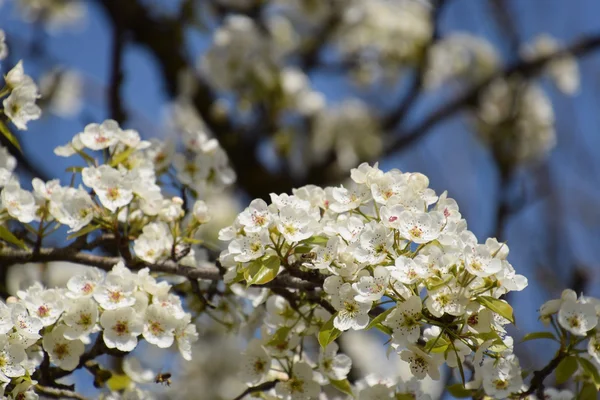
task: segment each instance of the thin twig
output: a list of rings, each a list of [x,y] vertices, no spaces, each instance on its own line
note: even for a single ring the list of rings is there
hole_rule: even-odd
[[[536,74],[551,61],[570,55],[576,57],[580,57],[590,53],[600,47],[600,34],[595,34],[578,40],[566,47],[551,54],[537,58],[533,60],[520,60],[499,71],[488,78],[468,89],[451,101],[432,112],[419,123],[418,125],[395,138],[387,148],[387,154],[406,148],[424,138],[434,126],[468,107],[476,102],[481,92],[486,88],[496,79],[509,77],[515,74],[518,74],[526,78]]]
[[[234,400],[241,400],[247,395],[252,393],[266,391],[272,389],[279,381],[280,380],[275,380],[273,381],[265,382],[256,386],[247,388],[245,391],[238,396],[233,399]]]
[[[89,400],[85,397],[75,392],[68,390],[44,386],[38,384],[34,386],[34,391],[45,396],[45,397],[61,399],[68,399],[85,400]]]

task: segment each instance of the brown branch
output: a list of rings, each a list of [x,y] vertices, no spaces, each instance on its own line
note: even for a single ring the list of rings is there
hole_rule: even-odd
[[[543,382],[558,366],[563,359],[567,357],[568,353],[561,351],[550,361],[550,363],[542,369],[538,371],[534,371],[528,390],[520,394],[519,398],[523,399],[524,398],[536,392],[536,397],[543,399],[544,397],[544,386]]]
[[[273,381],[265,382],[256,386],[247,388],[247,389],[238,396],[233,399],[234,400],[239,400],[243,399],[246,395],[253,393],[266,391],[272,389],[279,381],[280,380],[275,380]]]
[[[518,74],[526,78],[531,77],[540,72],[549,62],[569,55],[577,57],[581,57],[586,55],[600,47],[600,34],[596,34],[579,39],[570,45],[549,55],[537,58],[529,61],[525,60],[520,60],[510,65],[494,74],[490,77],[468,89],[451,101],[432,112],[421,121],[418,125],[402,134],[393,140],[386,153],[389,154],[403,149],[423,139],[432,128],[441,122],[461,111],[467,107],[476,103],[481,92],[494,80],[498,78],[507,78],[513,75]]]
[[[7,267],[11,265],[30,262],[40,262],[61,261],[70,262],[97,267],[104,270],[109,270],[122,259],[118,257],[102,256],[81,252],[74,251],[68,248],[41,248],[36,255],[31,251],[6,248],[0,250],[0,265]],[[189,279],[222,280],[222,275],[218,267],[201,266],[193,267],[186,266],[170,261],[158,264],[152,264],[136,260],[125,263],[128,267],[135,270],[148,267],[151,271],[183,276]],[[281,274],[273,280],[262,286],[267,287],[284,287],[307,290],[313,290],[321,285],[317,283],[302,280],[288,274]]]
[[[68,399],[83,400],[87,400],[87,398],[75,392],[69,390],[50,387],[44,386],[38,384],[34,386],[34,391],[45,396],[46,397],[60,399]]]
[[[122,66],[123,56],[125,45],[125,38],[123,22],[119,16],[117,15],[113,25],[113,36],[112,51],[111,70],[108,101],[111,118],[121,124],[126,120],[127,116],[122,104],[120,95],[122,84],[124,80],[124,76]]]

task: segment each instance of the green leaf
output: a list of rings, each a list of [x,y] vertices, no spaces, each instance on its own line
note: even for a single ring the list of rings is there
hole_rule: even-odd
[[[1,132],[11,144],[13,144],[22,154],[22,150],[20,144],[18,140],[12,133],[8,127],[6,126],[4,122],[0,120],[0,134]]]
[[[387,317],[395,308],[396,307],[390,307],[374,318],[372,319],[366,328],[366,330],[368,330],[374,327],[375,327],[375,325],[383,323],[383,322]]]
[[[579,393],[578,400],[596,400],[598,391],[594,385],[595,384],[589,383],[585,383],[582,388],[581,392]]]
[[[582,358],[578,358],[579,363],[583,369],[587,374],[589,374],[593,381],[597,390],[600,390],[600,374],[598,370],[592,362],[586,359]]]
[[[473,394],[471,390],[466,389],[462,383],[457,383],[447,387],[447,391],[453,396],[457,398],[463,398],[472,397]]]
[[[244,272],[238,270],[236,275],[229,283],[229,284],[238,283],[245,280]]]
[[[313,246],[307,245],[301,245],[294,248],[294,253],[297,254],[302,254],[310,252],[312,250]]]
[[[131,154],[135,149],[136,148],[130,147],[111,158],[109,165],[112,167],[115,167],[124,162]]]
[[[340,336],[342,332],[336,328],[335,328],[333,323],[334,319],[337,314],[334,314],[321,328],[318,335],[318,341],[322,348],[324,348]]]
[[[276,345],[286,341],[287,338],[291,329],[291,327],[282,327],[277,330],[266,344],[268,346],[276,346]]]
[[[393,334],[393,330],[390,328],[380,323],[379,323],[375,325],[375,328],[388,335],[392,335]]]
[[[346,379],[342,380],[330,380],[330,384],[343,393],[344,393],[348,395],[353,396],[352,388],[351,387],[350,382]]]
[[[96,230],[100,228],[100,225],[93,224],[87,226],[72,234],[68,236],[67,235],[67,240],[70,240],[84,235]]]
[[[299,243],[310,245],[321,245],[325,246],[329,239],[330,238],[323,236],[315,236],[308,239],[302,241]]]
[[[113,390],[114,391],[118,391],[126,389],[131,384],[131,380],[127,375],[123,374],[113,374],[110,378],[106,383],[109,389]]]
[[[533,333],[526,334],[521,342],[522,343],[532,340],[541,339],[547,339],[556,340],[556,339],[553,333],[549,332],[531,332]]]
[[[515,322],[513,311],[512,307],[507,303],[499,299],[494,298],[489,296],[480,296],[475,299],[478,303],[496,313],[505,318],[514,324]]]
[[[276,256],[271,256],[266,259],[253,262],[244,274],[248,285],[260,285],[265,284],[273,280],[278,274],[280,267],[280,259]]]
[[[26,250],[28,248],[27,247],[24,242],[19,239],[7,228],[3,225],[0,225],[0,239]]]
[[[572,375],[576,372],[578,367],[577,358],[573,356],[570,356],[563,359],[558,365],[556,369],[556,382],[559,386],[569,380]]]
[[[424,348],[426,352],[438,353],[442,353],[446,351],[450,343],[445,339],[442,337],[437,338],[428,340]]]

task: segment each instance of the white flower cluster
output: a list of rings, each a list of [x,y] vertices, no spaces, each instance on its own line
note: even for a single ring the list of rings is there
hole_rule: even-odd
[[[467,33],[459,32],[453,32],[435,42],[429,49],[427,68],[424,79],[425,85],[428,89],[434,89],[445,83],[455,80],[464,81],[471,83],[476,83],[488,77],[499,68],[499,58],[494,47],[484,38]]]
[[[545,68],[545,72],[548,74],[560,91],[568,95],[572,95],[576,93],[579,88],[579,71],[576,59],[572,56],[566,54],[548,63]],[[560,50],[560,46],[556,39],[547,34],[542,34],[535,38],[533,42],[524,46],[521,51],[524,59],[529,60],[534,60],[548,56]]]
[[[469,356],[479,360],[470,388],[483,387],[487,395],[502,397],[520,390],[522,383],[518,361],[512,353],[512,338],[506,335],[504,327],[512,318],[512,308],[499,296],[528,286],[526,278],[517,274],[507,260],[508,247],[492,238],[481,245],[467,228],[456,203],[444,193],[437,197],[424,175],[393,170],[388,172],[363,164],[351,171],[352,185],[323,189],[311,185],[293,191],[294,195],[271,195],[272,205],[256,199],[238,217],[232,226],[221,231],[220,238],[231,242],[220,258],[222,265],[228,268],[225,279],[232,283],[244,278],[248,283],[264,284],[279,274],[314,273],[322,280],[326,298],[336,312],[326,324],[328,312],[315,305],[304,305],[298,308],[282,297],[274,296],[267,299],[267,330],[263,331],[263,342],[251,344],[246,354],[248,362],[248,384],[256,384],[271,372],[273,359],[289,361],[294,368],[285,370],[289,378],[277,386],[278,398],[294,398],[287,390],[293,386],[312,399],[317,391],[310,364],[304,359],[295,364],[292,351],[302,339],[320,329],[319,338],[323,347],[320,372],[334,382],[344,379],[350,361],[335,355],[337,348],[328,347],[330,340],[323,341],[321,336],[352,329],[361,330],[375,326],[391,336],[391,347],[409,363],[414,377],[439,379],[442,363],[456,369]],[[392,308],[378,310],[380,317],[373,319],[373,312],[379,304],[395,302]],[[500,361],[504,368],[496,368]]]
[[[343,11],[342,22],[337,33],[337,43],[343,55],[358,57],[360,69],[377,73],[379,69],[388,70],[395,76],[394,70],[401,66],[414,65],[421,57],[424,48],[430,40],[433,30],[429,7],[424,2],[415,0],[373,0],[371,1],[352,1]]]
[[[541,88],[534,83],[527,82],[517,77],[507,79],[497,79],[490,83],[480,95],[479,106],[475,111],[474,117],[476,129],[484,141],[490,145],[499,156],[501,163],[506,164],[517,164],[537,160],[549,152],[554,146],[556,142],[555,121],[554,111],[550,100]]]
[[[187,360],[191,360],[191,344],[197,340],[196,326],[191,323],[191,315],[184,311],[179,297],[170,293],[171,286],[164,281],[158,282],[153,278],[148,269],[142,269],[135,275],[120,262],[108,273],[91,267],[82,275],[73,276],[68,282],[66,288],[44,289],[40,283],[17,293],[18,298],[10,298],[7,304],[0,302],[0,380],[2,391],[12,382],[12,396],[16,396],[20,387],[16,384],[26,376],[34,375],[43,359],[43,352],[48,354],[50,362],[61,369],[71,371],[78,367],[86,345],[90,343],[92,336],[97,335],[107,349],[115,349],[125,352],[132,352],[141,338],[160,348],[168,348],[177,343],[181,355]]]
[[[87,11],[85,4],[78,0],[16,0],[16,5],[25,20],[33,22],[40,20],[51,30],[57,30],[62,27],[68,25],[73,25],[79,23],[85,18]]]
[[[311,156],[318,160],[327,157],[329,152],[334,151],[340,168],[346,170],[356,165],[359,160],[365,158],[376,158],[382,150],[382,143],[381,132],[378,126],[376,118],[366,104],[359,100],[355,99],[346,101],[335,107],[328,108],[315,115],[314,127],[311,137]]]
[[[551,300],[543,304],[539,311],[541,320],[547,325],[556,321],[562,328],[581,339],[577,343],[582,343],[585,339],[589,339],[587,346],[587,351],[590,357],[600,366],[600,335],[596,329],[598,325],[600,314],[600,300],[596,298],[582,295],[578,298],[576,293],[573,290],[567,289],[563,291],[560,299]]]
[[[8,47],[5,42],[6,38],[4,30],[0,29],[0,62],[8,56]]]
[[[0,89],[0,98],[8,95],[2,102],[4,114],[8,117],[17,128],[21,130],[26,130],[29,121],[38,119],[41,115],[41,109],[36,105],[36,101],[40,96],[36,85],[32,78],[24,73],[23,62],[19,61],[17,65],[6,74],[4,87]],[[2,53],[2,48],[4,45],[3,40],[0,43],[0,53]],[[2,32],[0,39],[4,37]]]

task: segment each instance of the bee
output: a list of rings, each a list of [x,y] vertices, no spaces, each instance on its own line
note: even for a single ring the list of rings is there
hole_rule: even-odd
[[[301,259],[304,261],[311,261],[315,259],[316,259],[317,255],[315,252],[311,252],[307,253],[301,254]]]
[[[155,383],[160,384],[167,385],[165,386],[170,386],[171,384],[172,383],[170,377],[171,379],[172,374],[167,372],[168,373],[159,373],[155,378]]]

